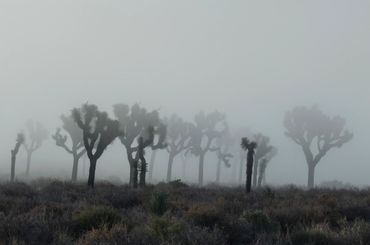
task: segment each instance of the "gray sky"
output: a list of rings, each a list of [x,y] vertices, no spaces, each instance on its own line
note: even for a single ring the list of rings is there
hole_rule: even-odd
[[[160,108],[162,115],[177,113],[189,120],[200,110],[210,111],[217,109],[226,113],[233,128],[247,127],[271,136],[273,142],[279,149],[279,154],[268,167],[268,179],[273,183],[287,183],[306,184],[307,168],[301,151],[295,144],[285,137],[282,123],[285,112],[296,105],[317,105],[330,115],[340,115],[347,119],[348,128],[354,132],[355,138],[341,149],[330,151],[316,169],[316,182],[336,179],[361,185],[370,184],[369,174],[370,170],[368,148],[370,117],[369,103],[370,55],[370,2],[366,0],[290,1],[237,1],[199,0],[121,1],[74,0],[54,1],[0,0],[0,104],[2,115],[0,134],[0,175],[9,172],[10,150],[14,144],[16,134],[30,118],[42,121],[52,134],[59,123],[59,115],[87,101],[94,103],[111,113],[111,105],[120,102],[132,104],[137,101],[151,109]],[[36,170],[65,171],[70,176],[70,157],[49,140],[41,150],[35,154],[32,168]],[[117,141],[109,150],[99,164],[96,175],[127,175],[128,165],[123,162],[124,150]],[[210,180],[214,179],[213,160],[207,164]],[[21,151],[17,169],[25,168]],[[157,172],[157,178],[165,178],[164,167]]]

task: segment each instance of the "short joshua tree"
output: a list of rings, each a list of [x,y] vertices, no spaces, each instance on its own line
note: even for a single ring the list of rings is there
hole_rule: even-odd
[[[114,140],[116,138],[123,135],[123,133],[120,129],[120,126],[118,121],[110,119],[107,114],[107,113],[99,111],[98,107],[95,105],[86,104],[82,106],[82,109],[73,109],[73,117],[77,124],[83,131],[83,140],[87,155],[90,160],[90,164],[88,180],[88,186],[92,188],[94,187],[95,179],[95,175],[97,160],[101,157],[108,145],[110,145]]]
[[[247,151],[247,161],[246,166],[247,164],[246,177],[246,192],[249,193],[250,193],[251,189],[252,175],[254,158],[255,150],[257,146],[257,143],[249,140],[247,137],[244,137],[243,139],[242,137],[241,148]]]
[[[30,173],[30,169],[31,161],[33,153],[39,149],[42,145],[42,144],[48,137],[48,132],[44,126],[40,123],[39,122],[35,123],[33,121],[29,121],[27,124],[28,137],[24,141],[23,145],[26,150],[27,154],[27,163],[26,176],[29,177]]]
[[[73,156],[72,175],[71,179],[73,183],[77,181],[79,159],[87,152],[84,146],[83,137],[83,133],[82,129],[78,126],[73,117],[73,115],[68,116],[62,115],[61,118],[63,126],[62,127],[64,131],[68,133],[69,137],[66,135],[62,135],[62,129],[58,128],[56,131],[55,135],[52,136],[56,143],[56,145],[64,149],[65,151]],[[68,145],[68,138],[70,138],[70,145]]]
[[[14,182],[15,177],[15,173],[16,157],[19,151],[20,147],[24,142],[25,139],[23,134],[21,133],[20,133],[17,135],[16,144],[13,150],[11,150],[11,177],[10,181],[13,182]]]
[[[308,180],[307,184],[308,188],[314,188],[314,176],[315,168],[322,158],[332,149],[341,147],[353,138],[353,134],[345,129],[345,120],[338,116],[332,118],[326,115],[315,106],[310,108],[304,107],[297,107],[286,113],[284,123],[286,130],[286,135],[302,148],[308,167]]]

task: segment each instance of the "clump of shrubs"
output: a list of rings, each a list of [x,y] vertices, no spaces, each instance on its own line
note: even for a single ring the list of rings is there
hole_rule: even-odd
[[[121,223],[121,217],[118,212],[114,209],[109,207],[94,207],[74,214],[72,218],[73,225],[73,229],[77,234],[81,234],[87,231],[104,227],[109,228],[116,224]]]
[[[152,212],[158,215],[162,215],[166,212],[168,205],[168,199],[169,195],[167,193],[163,192],[158,192],[154,191],[152,195],[150,201],[150,208]]]
[[[293,244],[368,244],[370,240],[370,213],[368,207],[370,203],[370,190],[353,189],[349,190],[317,189],[306,191],[293,187],[261,189],[247,196],[242,189],[222,187],[200,188],[183,185],[181,182],[163,183],[133,190],[127,185],[118,186],[105,182],[97,183],[94,190],[89,189],[84,185],[45,179],[28,185],[22,183],[0,184],[0,244],[154,244],[252,244],[256,245],[269,244],[289,245]]]

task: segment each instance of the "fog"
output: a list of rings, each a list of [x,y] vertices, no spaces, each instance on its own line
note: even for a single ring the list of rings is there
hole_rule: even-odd
[[[339,149],[332,149],[316,168],[316,182],[337,180],[362,186],[370,184],[369,139],[370,112],[369,108],[370,70],[370,1],[353,1],[341,0],[319,1],[172,1],[105,1],[89,0],[39,1],[1,0],[0,5],[0,101],[1,112],[0,143],[0,176],[8,175],[10,171],[10,151],[14,146],[17,133],[22,130],[29,119],[42,122],[52,135],[61,124],[60,114],[69,114],[71,109],[87,102],[95,104],[113,116],[112,105],[118,103],[139,104],[151,110],[159,109],[161,117],[175,113],[191,122],[199,110],[209,112],[216,110],[225,113],[232,130],[247,128],[256,133],[261,132],[271,138],[271,143],[279,149],[278,155],[272,160],[267,169],[268,183],[275,185],[294,183],[303,186],[307,181],[307,166],[301,148],[284,135],[283,121],[285,112],[298,105],[309,106],[316,105],[330,116],[339,115],[346,119],[348,129],[354,133],[354,139]],[[50,138],[33,156],[31,172],[34,176],[70,176],[73,159]],[[124,148],[117,139],[107,150],[99,161],[96,176],[102,179],[112,176],[128,182],[129,169]],[[164,151],[157,155],[154,177],[157,181],[165,180],[167,155]],[[215,181],[216,161],[210,153],[205,164],[205,182]],[[192,158],[187,169],[188,180],[196,182],[198,159]],[[25,172],[25,153],[22,148],[17,159],[16,174]],[[223,168],[222,182],[227,183],[232,179],[232,169]],[[177,160],[174,166],[173,178],[181,178],[181,162]],[[80,175],[84,165],[80,162]]]

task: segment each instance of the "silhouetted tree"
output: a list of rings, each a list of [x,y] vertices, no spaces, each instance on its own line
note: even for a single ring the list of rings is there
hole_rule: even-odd
[[[258,170],[259,165],[260,161],[272,151],[273,148],[270,144],[269,146],[270,140],[270,138],[259,133],[259,134],[254,135],[254,139],[257,145],[257,149],[256,150],[254,163],[253,176],[253,185],[251,185],[255,188],[257,186]]]
[[[277,150],[274,146],[271,151],[265,156],[259,161],[262,161],[258,164],[260,165],[259,168],[258,185],[258,187],[261,187],[262,185],[262,181],[266,182],[266,170],[267,166],[270,161],[277,153]]]
[[[24,142],[25,138],[23,134],[21,133],[20,133],[17,135],[16,144],[13,150],[11,150],[11,182],[13,182],[15,177],[15,171],[16,157],[19,151],[20,147]]]
[[[171,182],[172,169],[173,163],[176,156],[190,147],[191,139],[191,124],[186,122],[182,119],[176,115],[174,115],[170,118],[164,121],[168,128],[167,138],[168,140],[167,150],[169,154],[167,172],[167,182]]]
[[[252,173],[253,169],[253,165],[255,150],[257,146],[256,142],[251,141],[246,137],[244,137],[243,139],[242,137],[241,148],[247,151],[247,159],[246,182],[246,191],[248,194],[251,190]]]
[[[207,152],[218,152],[221,148],[218,146],[213,146],[217,138],[220,138],[225,132],[226,127],[225,124],[225,116],[217,111],[206,115],[203,111],[199,113],[195,116],[195,124],[192,128],[191,133],[192,134],[191,141],[191,153],[199,157],[199,174],[198,179],[199,185],[203,185],[204,160]],[[221,126],[221,128],[218,127]]]
[[[138,150],[137,150],[135,159],[136,163],[135,165],[140,169],[140,181],[139,183],[141,187],[145,186],[146,185],[146,181],[147,163],[145,157],[145,148],[149,147],[149,146],[153,149],[151,150],[163,149],[167,146],[165,142],[166,136],[166,127],[164,124],[160,123],[157,127],[150,126],[146,128],[146,129],[138,139]],[[156,139],[155,135],[158,135],[157,140]]]
[[[26,150],[27,154],[27,163],[26,176],[28,177],[30,173],[30,166],[33,153],[41,147],[44,140],[45,141],[48,137],[48,132],[44,126],[41,123],[37,122],[35,123],[32,121],[27,122],[28,137],[29,138],[24,141],[23,145]]]
[[[64,149],[73,156],[72,179],[73,183],[77,181],[78,168],[79,159],[87,152],[84,146],[83,137],[83,132],[76,122],[72,115],[68,116],[62,115],[61,118],[63,124],[62,128],[68,133],[71,140],[71,147],[67,146],[68,135],[62,135],[60,127],[57,129],[55,135],[52,136],[56,143],[56,145]]]
[[[116,137],[123,135],[123,131],[120,130],[120,126],[118,121],[110,119],[107,114],[107,113],[99,111],[96,105],[85,104],[81,109],[73,109],[73,117],[77,124],[83,131],[83,140],[87,155],[90,160],[90,164],[88,182],[88,186],[93,188],[95,180],[95,173],[97,161],[101,156],[108,145],[112,143]]]
[[[220,183],[221,170],[222,162],[227,168],[231,168],[231,164],[229,162],[231,157],[233,159],[233,155],[229,152],[230,147],[232,147],[234,143],[234,140],[231,135],[229,131],[230,130],[226,130],[224,134],[219,138],[217,140],[217,144],[219,147],[219,149],[217,153],[217,158],[218,160],[216,174],[216,183]]]
[[[138,166],[139,160],[135,159],[141,155],[136,153],[139,148],[139,137],[143,135],[150,127],[156,128],[160,126],[161,122],[159,116],[158,111],[153,111],[149,112],[144,108],[140,107],[138,104],[134,104],[131,108],[127,105],[123,104],[117,104],[113,106],[114,113],[120,124],[120,128],[126,133],[118,138],[125,147],[130,168],[130,185],[137,188],[138,182],[138,174],[139,170]]]
[[[301,147],[304,153],[308,167],[308,188],[314,188],[314,171],[316,166],[329,150],[335,147],[339,147],[348,142],[353,138],[353,134],[344,129],[345,125],[345,120],[338,116],[331,118],[326,115],[315,106],[310,108],[304,107],[296,107],[291,111],[286,113],[284,123],[286,130],[286,136],[290,138]],[[315,145],[316,150],[312,150]]]

